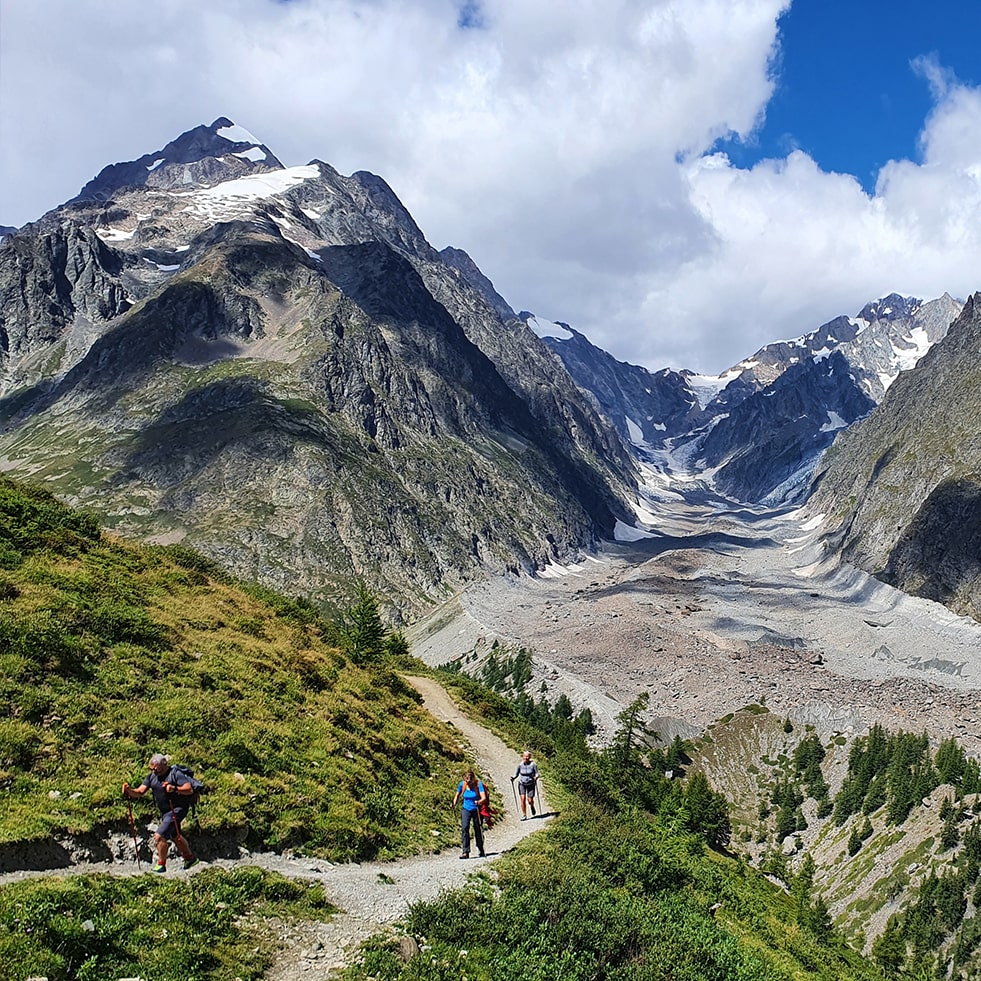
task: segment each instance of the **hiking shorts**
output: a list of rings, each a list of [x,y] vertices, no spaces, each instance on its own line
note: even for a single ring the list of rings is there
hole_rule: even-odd
[[[162,838],[173,841],[178,837],[178,830],[174,823],[175,813],[178,823],[183,823],[190,809],[186,806],[175,806],[172,812],[168,810],[162,817],[162,819],[156,830],[156,834]]]
[[[535,794],[536,785],[533,783],[527,785],[519,782],[519,793],[523,796],[530,798],[534,798]]]

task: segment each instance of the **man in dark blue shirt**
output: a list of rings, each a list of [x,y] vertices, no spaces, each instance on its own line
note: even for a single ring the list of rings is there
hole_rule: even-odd
[[[187,870],[198,862],[180,831],[180,823],[188,813],[195,790],[189,779],[173,767],[164,754],[154,754],[149,762],[150,771],[140,786],[133,788],[126,782],[122,787],[123,796],[127,798],[140,798],[150,791],[162,817],[154,835],[157,851],[157,861],[153,868],[156,873],[165,873],[170,842],[174,841],[184,861],[183,868]]]

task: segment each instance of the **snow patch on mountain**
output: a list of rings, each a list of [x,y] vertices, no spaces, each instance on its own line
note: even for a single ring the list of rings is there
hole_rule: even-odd
[[[907,338],[913,346],[909,348],[899,348],[893,343],[892,347],[901,371],[914,367],[921,357],[927,353],[931,346],[931,342],[924,327],[916,327],[909,332]]]
[[[527,316],[526,322],[539,338],[553,338],[564,341],[570,340],[574,336],[572,332],[562,324],[545,320],[534,315]]]
[[[626,524],[617,519],[614,530],[614,540],[621,542],[631,542],[654,537],[653,533]]]
[[[279,195],[306,181],[321,176],[318,165],[305,165],[251,175],[223,182],[213,187],[187,192],[173,192],[179,196],[191,197],[191,202],[186,210],[214,221],[226,221],[242,217],[250,212],[252,204],[257,200]]]
[[[261,147],[256,146],[244,151],[233,152],[232,156],[240,157],[255,162],[266,160],[268,155]]]
[[[692,392],[697,399],[702,409],[706,408],[729,383],[734,377],[738,376],[739,371],[728,371],[720,376],[685,373],[685,377]],[[739,368],[750,367],[747,365],[743,365]]]
[[[829,409],[829,421],[821,427],[820,431],[823,432],[835,431],[847,427],[848,423],[835,411]]]
[[[229,125],[219,128],[215,131],[217,136],[221,137],[233,143],[250,143],[258,145],[259,141],[247,130],[238,124],[233,123]]]
[[[627,427],[630,440],[635,446],[642,446],[646,445],[641,428],[634,420],[629,417],[624,417]]]
[[[96,229],[96,233],[101,240],[107,242],[120,242],[132,239],[135,234],[135,229],[128,231],[112,227],[104,227]]]

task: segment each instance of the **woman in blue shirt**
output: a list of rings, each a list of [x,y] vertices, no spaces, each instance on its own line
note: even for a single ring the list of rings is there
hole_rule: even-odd
[[[486,803],[488,799],[486,788],[477,778],[473,770],[468,769],[458,787],[453,799],[453,808],[462,799],[461,826],[461,859],[470,858],[470,828],[472,823],[474,836],[480,857],[484,857],[484,841],[479,812],[481,804]]]

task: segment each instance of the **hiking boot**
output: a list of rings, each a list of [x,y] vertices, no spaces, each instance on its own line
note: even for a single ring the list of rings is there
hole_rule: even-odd
[[[155,863],[152,867],[152,872],[160,874],[166,873],[166,864]]]
[[[484,851],[479,851],[478,854],[480,858],[486,857]]]
[[[195,857],[184,860],[182,868],[185,870],[189,870],[197,864],[199,860]]]
[[[522,821],[528,820],[527,819],[527,815],[522,815],[521,820]]]
[[[469,859],[469,853],[464,853],[459,856],[461,860],[465,859]]]

